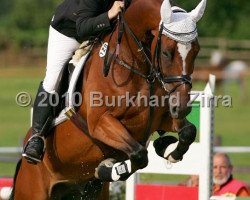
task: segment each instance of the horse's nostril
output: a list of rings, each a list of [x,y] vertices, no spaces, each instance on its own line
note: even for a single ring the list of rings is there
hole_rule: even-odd
[[[171,116],[174,118],[176,118],[181,119],[185,117],[190,113],[191,109],[187,108],[185,108],[177,106],[172,106],[170,109]]]
[[[177,107],[173,107],[172,110],[172,112],[177,114]]]
[[[174,118],[178,118],[179,112],[178,114],[178,110],[179,110],[177,106],[173,106],[172,108],[171,106],[170,113],[171,111],[171,116]]]

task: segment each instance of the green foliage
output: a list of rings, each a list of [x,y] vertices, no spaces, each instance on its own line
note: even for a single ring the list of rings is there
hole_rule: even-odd
[[[7,25],[9,13],[14,4],[13,1],[14,0],[0,0],[1,9],[0,16],[0,45],[0,49],[6,48],[7,45],[9,40],[8,36],[8,32]]]
[[[46,47],[48,34],[48,28],[56,7],[63,0],[0,0],[1,9],[0,18],[0,50],[9,46],[22,47]],[[235,39],[250,39],[249,28],[248,30],[250,7],[250,2],[246,0],[237,1],[233,0],[222,0],[218,1],[214,0],[207,0],[207,7],[204,15],[198,27],[199,35],[205,37],[221,37]],[[184,8],[188,11],[191,11],[201,0],[172,0],[174,4]]]
[[[6,15],[10,10],[13,6],[14,5],[14,1],[12,0],[7,0],[9,1],[5,0],[0,0],[1,9],[0,16],[1,17]]]
[[[3,36],[4,40],[10,42],[12,46],[21,47],[45,47],[47,43],[48,31],[49,25],[54,12],[55,8],[59,1],[57,0],[15,0],[16,3],[10,3],[14,1],[14,0],[9,0],[9,3],[4,4],[7,10],[5,13],[1,13],[0,18],[0,25],[2,25],[0,29],[0,36]],[[5,0],[0,0],[1,1]]]
[[[199,35],[205,37],[221,37],[233,39],[250,39],[249,30],[247,24],[249,24],[248,20],[250,11],[250,2],[247,0],[236,1],[234,0],[218,0],[220,1],[212,0],[207,0],[207,6],[203,17],[199,23],[198,27]],[[174,0],[174,4],[178,6],[182,7],[188,11],[188,12],[195,8],[201,0],[189,0],[185,1],[179,0]]]

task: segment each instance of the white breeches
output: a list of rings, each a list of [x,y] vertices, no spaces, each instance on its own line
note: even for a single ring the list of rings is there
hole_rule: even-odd
[[[62,72],[62,70],[65,64],[72,56],[75,51],[81,45],[73,38],[68,37],[60,33],[52,27],[50,25],[49,34],[48,44],[47,57],[47,61],[46,74],[43,83],[43,88],[49,93],[54,93],[57,89],[60,76]]]

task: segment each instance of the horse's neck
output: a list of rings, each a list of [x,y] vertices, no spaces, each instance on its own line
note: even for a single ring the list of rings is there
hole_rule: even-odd
[[[163,0],[135,0],[127,10],[125,14],[125,17],[126,21],[130,27],[132,29],[139,39],[142,39],[146,32],[150,30],[154,30],[158,26],[160,19],[160,9],[162,1]]]
[[[147,47],[149,50],[152,40],[147,40],[148,36],[147,34],[152,30],[158,27],[160,3],[153,6],[152,0],[135,0],[127,10],[125,13],[125,22],[132,31],[137,38],[139,42],[143,42],[145,51]],[[132,68],[137,68],[139,71],[147,74],[150,68],[149,64],[146,60],[145,54],[138,49],[140,48],[132,35],[128,29],[125,29],[122,46],[123,51],[121,55],[119,56],[129,63],[134,63]],[[151,55],[147,51],[149,59]],[[156,0],[154,1],[160,1]]]
[[[147,40],[148,36],[148,32],[149,33],[153,30],[157,30],[159,26],[160,16],[160,8],[162,0],[135,0],[127,10],[125,13],[125,20],[130,29],[131,29],[136,36],[139,41],[144,43],[145,44],[149,47],[150,47],[152,40]],[[135,47],[135,42],[131,34],[128,34],[128,46],[132,46],[135,51],[137,51],[139,46]],[[138,52],[134,52],[134,54],[138,54]]]

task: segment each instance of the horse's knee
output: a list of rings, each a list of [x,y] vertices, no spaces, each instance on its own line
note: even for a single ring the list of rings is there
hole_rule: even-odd
[[[177,134],[179,134],[179,141],[182,143],[190,145],[192,143],[193,143],[196,137],[196,127],[194,125],[190,123],[187,127],[186,125],[183,129],[182,127],[181,131]]]
[[[141,149],[135,152],[130,155],[130,159],[132,166],[132,168],[135,168],[135,170],[145,168],[148,164],[148,152],[146,148],[142,147]]]

